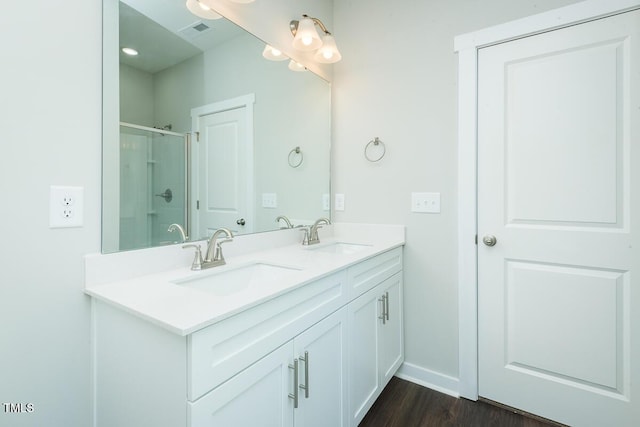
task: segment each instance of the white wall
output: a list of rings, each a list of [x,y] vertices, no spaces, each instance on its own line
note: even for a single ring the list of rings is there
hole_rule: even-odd
[[[90,351],[89,298],[83,294],[83,254],[100,250],[101,41],[101,6],[99,1],[69,0],[62,2],[34,0],[29,2],[3,2],[0,16],[2,65],[0,69],[0,136],[2,151],[0,158],[0,174],[2,241],[0,245],[0,426],[90,426]],[[50,229],[48,222],[50,184],[84,186],[84,220],[83,228]],[[8,414],[1,403],[33,403],[32,413]]]
[[[155,116],[154,105],[154,80],[152,74],[139,70],[125,64],[119,64],[119,88],[120,110],[120,121],[149,127],[162,126],[154,120]]]
[[[334,67],[333,90],[333,148],[332,191],[346,194],[346,210],[335,215],[337,221],[405,224],[407,226],[405,256],[405,339],[406,361],[415,368],[407,372],[418,380],[451,389],[456,387],[458,372],[457,282],[456,250],[457,180],[456,86],[457,58],[453,51],[453,36],[577,2],[573,0],[428,0],[404,0],[391,3],[381,0],[334,1],[334,34],[344,59]],[[418,214],[409,212],[411,191],[441,193],[442,210],[440,214]],[[388,146],[385,158],[377,164],[366,162],[362,152],[365,144],[377,135]]]

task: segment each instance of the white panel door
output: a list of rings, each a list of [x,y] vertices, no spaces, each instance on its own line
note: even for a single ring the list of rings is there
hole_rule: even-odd
[[[210,236],[218,228],[225,227],[236,233],[251,232],[253,215],[250,211],[252,181],[252,151],[247,145],[250,140],[247,134],[246,107],[241,107],[198,117],[199,138],[196,145],[198,152],[198,197],[199,202],[198,217],[198,233],[196,237]]]
[[[635,228],[640,223],[640,10],[481,49],[479,54],[478,109],[478,222],[479,392],[481,396],[573,426],[640,426],[640,238]],[[482,242],[489,236],[496,236],[495,246]]]

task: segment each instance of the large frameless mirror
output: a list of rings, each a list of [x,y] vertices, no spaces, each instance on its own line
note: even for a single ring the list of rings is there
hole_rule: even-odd
[[[275,219],[283,214],[294,225],[306,224],[329,214],[330,144],[330,85],[312,72],[292,72],[285,62],[269,61],[262,57],[263,42],[226,19],[206,20],[190,14],[183,0],[104,0],[103,121],[103,253],[169,244],[181,241],[180,233],[168,231],[170,225],[176,223],[184,227],[191,240],[205,238],[218,228],[225,227],[238,234],[276,230],[288,225]],[[138,55],[127,55],[122,48],[133,48]]]

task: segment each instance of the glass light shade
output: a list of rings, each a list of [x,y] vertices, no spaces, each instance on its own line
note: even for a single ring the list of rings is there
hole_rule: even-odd
[[[298,72],[306,71],[306,67],[303,65],[293,60],[290,60],[288,67],[290,70]]]
[[[342,57],[339,51],[335,42],[335,38],[330,34],[325,34],[322,39],[323,44],[317,51],[314,56],[314,58],[317,62],[326,63],[334,63],[340,61]]]
[[[297,31],[293,40],[293,47],[301,51],[311,51],[319,48],[322,44],[322,42],[315,27],[315,22],[310,18],[306,17],[301,19],[298,23]]]
[[[267,44],[264,49],[262,54],[264,58],[265,58],[272,61],[280,61],[288,59],[286,55],[279,50]]]
[[[139,53],[136,49],[128,47],[124,47],[120,50],[122,50],[122,52],[130,56],[137,56]]]
[[[214,19],[219,19],[223,17],[215,12],[208,6],[202,2],[198,0],[187,0],[186,5],[189,11],[193,14],[201,18],[213,20]]]
[[[243,4],[250,3],[254,2],[256,0],[230,0],[235,3],[239,3]]]

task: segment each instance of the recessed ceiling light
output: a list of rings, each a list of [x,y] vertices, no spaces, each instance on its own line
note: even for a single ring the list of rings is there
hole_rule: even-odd
[[[125,48],[122,48],[122,52],[123,52],[128,55],[133,56],[134,56],[138,55],[138,51],[132,48],[127,47],[123,47]]]

